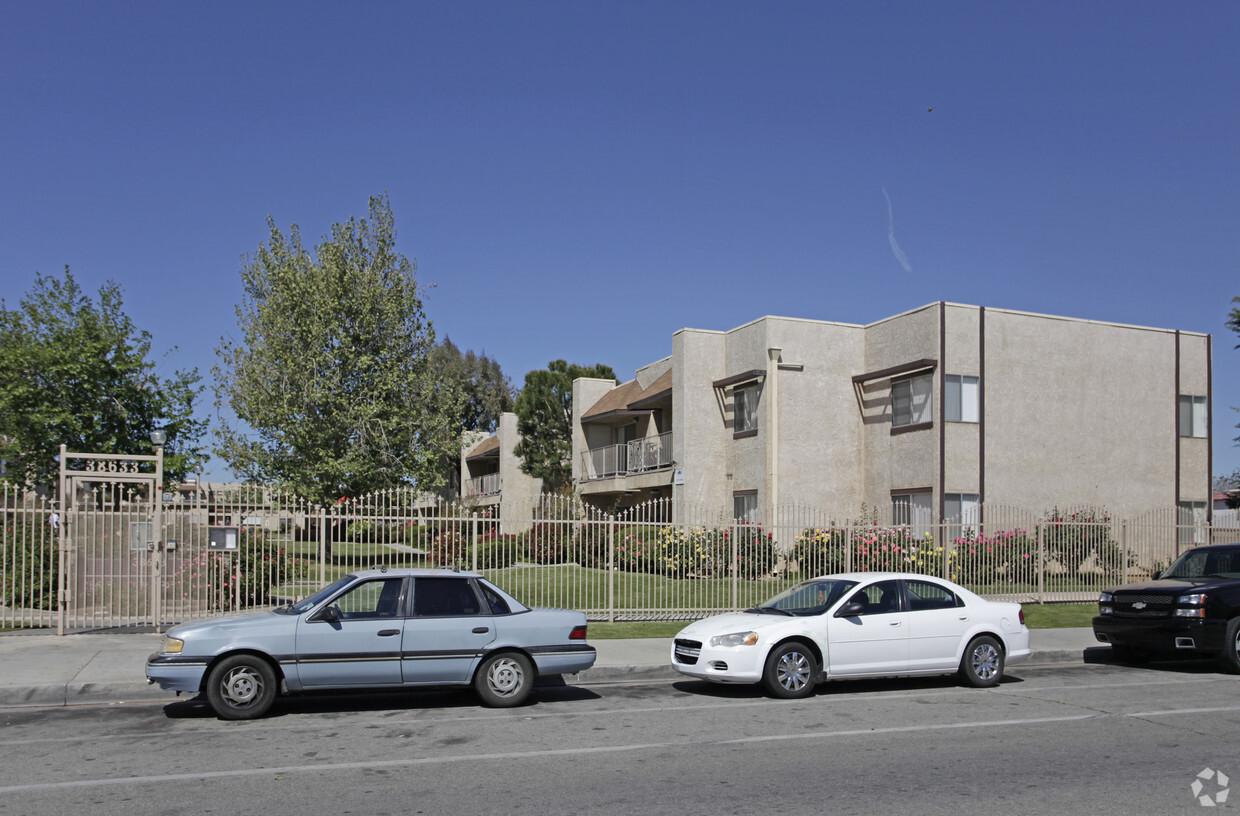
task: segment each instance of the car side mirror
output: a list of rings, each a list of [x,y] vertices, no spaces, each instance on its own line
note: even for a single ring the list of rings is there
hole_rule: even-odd
[[[315,616],[315,620],[320,620],[328,622],[336,622],[340,620],[340,609],[333,604],[325,607]]]
[[[1160,571],[1155,571],[1152,575],[1152,580],[1157,580],[1162,579],[1163,571],[1159,570]]]
[[[834,617],[847,617],[858,616],[864,612],[865,606],[859,602],[851,602],[846,604],[835,613]]]

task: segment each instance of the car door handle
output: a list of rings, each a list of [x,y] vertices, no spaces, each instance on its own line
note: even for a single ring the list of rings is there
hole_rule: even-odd
[[[488,632],[490,628],[479,626],[481,627],[476,627],[471,631],[475,634],[484,634]]]
[[[902,622],[900,621],[891,621],[888,625],[895,627],[900,626]]]
[[[959,620],[963,621],[967,621],[970,617],[968,615],[964,615],[959,617]]]
[[[400,629],[386,629],[384,630],[380,630],[377,634],[381,637],[385,637],[394,636],[400,634]]]

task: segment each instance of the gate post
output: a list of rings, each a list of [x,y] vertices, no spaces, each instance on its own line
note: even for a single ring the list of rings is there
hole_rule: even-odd
[[[58,531],[58,575],[57,606],[57,636],[64,636],[67,601],[67,558],[66,554],[67,530],[72,502],[66,500],[66,445],[61,443],[59,459],[59,509],[62,514],[61,523],[57,525]]]

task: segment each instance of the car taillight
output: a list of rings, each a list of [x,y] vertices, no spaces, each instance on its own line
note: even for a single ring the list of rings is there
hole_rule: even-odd
[[[1019,621],[1021,625],[1025,625],[1026,621],[1025,616],[1023,609],[1023,605],[1019,611]]]
[[[569,637],[570,640],[585,640],[587,632],[587,625],[581,625],[573,628]]]

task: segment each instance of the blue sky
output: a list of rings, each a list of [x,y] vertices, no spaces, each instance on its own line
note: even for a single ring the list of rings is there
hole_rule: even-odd
[[[611,364],[621,378],[670,353],[672,332],[683,327],[725,330],[766,314],[865,323],[940,300],[1214,334],[1215,472],[1240,469],[1235,406],[1240,405],[1240,339],[1223,325],[1240,287],[1240,3],[770,3],[682,2],[238,3],[8,3],[0,31],[0,289],[11,307],[39,273],[56,274],[67,264],[89,292],[110,278],[123,286],[128,314],[153,334],[164,371],[197,366],[207,382],[220,336],[234,331],[242,258],[266,238],[266,216],[314,243],[336,222],[365,215],[369,196],[387,191],[396,216],[399,250],[416,260],[437,334],[496,358],[515,384],[552,359]]]

